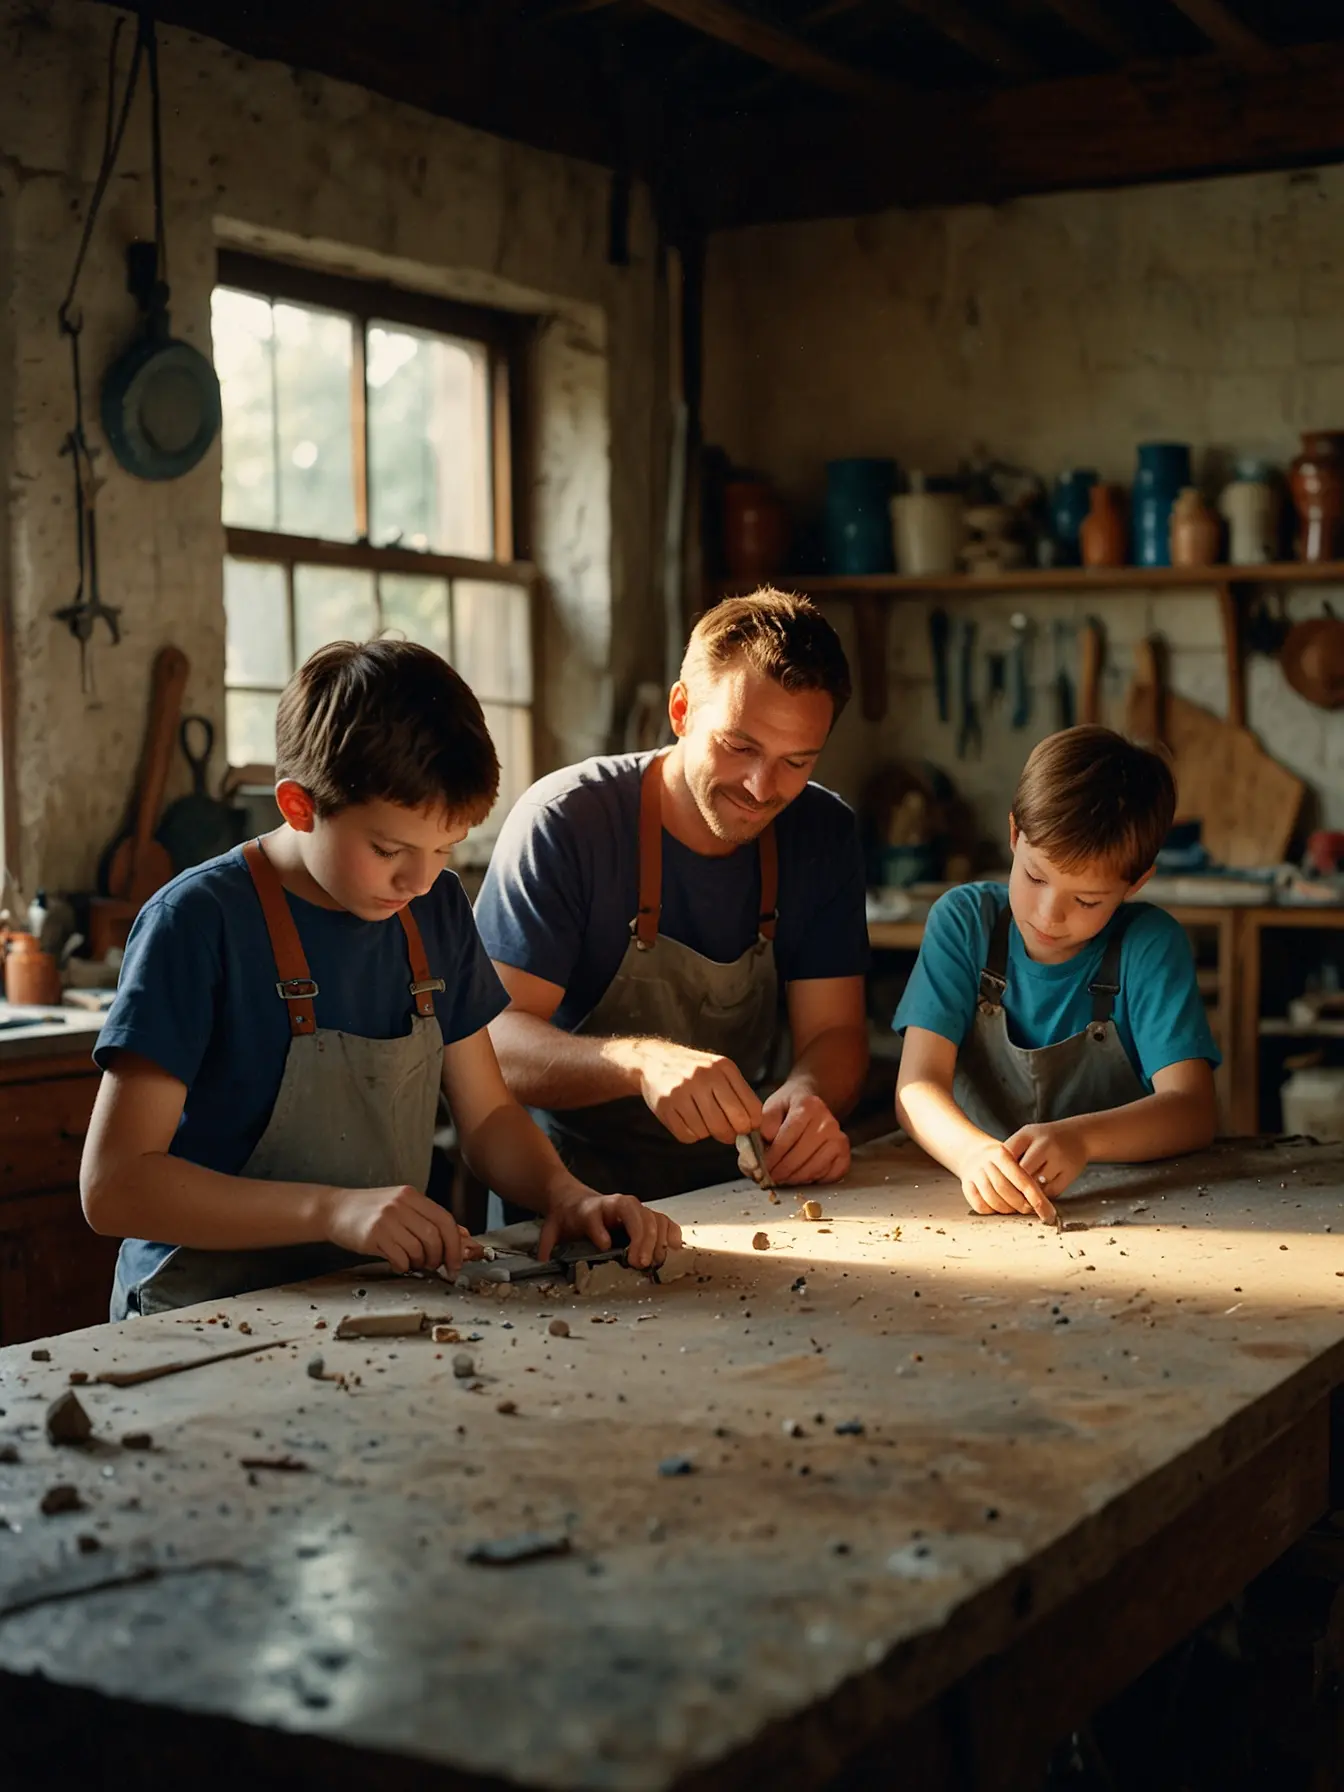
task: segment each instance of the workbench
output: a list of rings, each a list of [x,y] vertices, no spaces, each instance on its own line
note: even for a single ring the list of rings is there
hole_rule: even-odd
[[[1,1353],[0,1516],[0,1731],[14,1784],[142,1784],[173,1771],[193,1787],[720,1789],[1030,1787],[1049,1746],[1278,1556],[1329,1507],[1331,1394],[1344,1376],[1344,1147],[1243,1143],[1169,1165],[1091,1169],[1061,1206],[1063,1226],[971,1215],[955,1182],[910,1145],[889,1140],[860,1152],[844,1185],[820,1191],[820,1221],[741,1182],[671,1202],[691,1248],[669,1286],[634,1277],[581,1298],[567,1287],[471,1293],[374,1269],[147,1320],[101,1326]],[[415,1309],[462,1334],[336,1341],[341,1315]],[[78,1377],[93,1439],[56,1446],[43,1433],[48,1404]],[[128,1387],[95,1377],[256,1344],[256,1352]],[[477,1565],[473,1549],[537,1532],[552,1553],[511,1566]],[[40,1516],[43,1497],[70,1485],[82,1509]]]

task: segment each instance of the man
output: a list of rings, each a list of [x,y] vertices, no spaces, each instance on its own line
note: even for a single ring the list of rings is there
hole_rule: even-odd
[[[846,658],[834,631],[807,599],[766,590],[717,605],[696,626],[668,704],[675,745],[663,753],[598,757],[540,780],[507,819],[476,905],[477,923],[510,1001],[489,1028],[507,1084],[517,1099],[532,1106],[571,1170],[600,1190],[657,1199],[737,1175],[736,1135],[760,1129],[772,1178],[787,1185],[835,1180],[848,1170],[851,1148],[839,1122],[859,1092],[868,1062],[863,983],[867,960],[863,859],[853,813],[840,799],[808,778],[851,689]],[[792,1068],[764,1101],[757,1092],[773,1054],[782,982],[792,1040]]]

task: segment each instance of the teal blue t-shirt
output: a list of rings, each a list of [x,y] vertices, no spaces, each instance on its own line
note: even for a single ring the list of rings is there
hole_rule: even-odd
[[[1202,1058],[1215,1067],[1222,1061],[1208,1025],[1189,941],[1180,924],[1164,910],[1145,903],[1131,903],[1122,947],[1119,996],[1113,1013],[1121,1043],[1148,1091],[1156,1072],[1178,1062]],[[972,1023],[990,938],[981,918],[981,892],[990,891],[995,919],[1008,900],[1007,885],[973,882],[946,892],[930,910],[918,960],[892,1023],[897,1032],[916,1025],[961,1046]],[[1020,1047],[1036,1049],[1059,1042],[1086,1029],[1092,1011],[1088,988],[1100,968],[1108,936],[1121,919],[1120,913],[1072,959],[1060,964],[1041,964],[1029,958],[1016,925],[1010,928],[1005,1008],[1010,1039]]]

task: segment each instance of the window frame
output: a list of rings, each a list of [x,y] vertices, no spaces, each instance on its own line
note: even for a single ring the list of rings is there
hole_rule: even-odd
[[[273,302],[291,302],[345,315],[355,321],[352,380],[357,538],[349,542],[223,523],[225,557],[280,566],[284,571],[291,658],[293,654],[295,568],[309,565],[441,579],[452,581],[465,580],[525,587],[529,595],[532,695],[528,710],[534,773],[539,742],[540,637],[537,570],[530,553],[527,380],[529,354],[538,321],[531,316],[476,306],[372,279],[343,275],[223,247],[216,252],[215,285],[236,289]],[[493,557],[478,558],[369,541],[368,427],[365,346],[368,326],[375,321],[438,333],[483,346],[487,357]],[[225,691],[270,695],[271,687],[225,683]],[[233,769],[255,779],[274,769],[255,765]]]

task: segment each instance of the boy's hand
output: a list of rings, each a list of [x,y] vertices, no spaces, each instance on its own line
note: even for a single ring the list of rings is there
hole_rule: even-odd
[[[647,1269],[663,1262],[669,1248],[680,1245],[682,1237],[679,1227],[666,1215],[628,1195],[601,1195],[576,1183],[576,1194],[553,1201],[543,1225],[538,1250],[539,1260],[547,1262],[556,1244],[569,1239],[588,1239],[602,1251],[612,1248],[610,1227],[623,1226],[630,1240],[627,1259],[632,1268]]]
[[[1039,1188],[1054,1196],[1060,1195],[1087,1166],[1089,1158],[1086,1142],[1077,1123],[1070,1120],[1048,1123],[1031,1123],[1021,1128],[1005,1142],[1005,1147]]]
[[[767,1098],[763,1105],[760,1130],[767,1147],[766,1168],[778,1183],[794,1185],[839,1181],[851,1167],[850,1140],[823,1099],[814,1092],[784,1087]],[[738,1160],[745,1173],[751,1171]]]
[[[454,1276],[465,1258],[480,1258],[482,1251],[450,1213],[410,1186],[329,1190],[324,1208],[325,1236],[332,1243],[361,1257],[381,1256],[398,1271],[445,1269]]]
[[[1003,1143],[988,1138],[959,1166],[963,1194],[973,1211],[981,1215],[1035,1212],[1042,1220],[1054,1223],[1055,1211],[1044,1189],[1018,1161],[1012,1149],[1012,1140]]]

